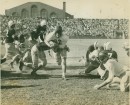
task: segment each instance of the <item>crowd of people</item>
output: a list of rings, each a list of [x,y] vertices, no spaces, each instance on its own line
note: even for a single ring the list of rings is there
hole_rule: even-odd
[[[128,36],[128,19],[79,19],[60,19],[54,18],[52,19],[47,19],[48,23],[47,25],[48,29],[48,33],[55,28],[53,27],[58,24],[62,26],[63,28],[64,33],[65,33],[71,37],[69,38],[122,38],[122,36],[125,36],[126,39]],[[16,24],[16,32],[20,33],[21,32],[25,33],[23,34],[28,34],[30,31],[35,30],[35,29],[40,21],[43,19],[39,17],[35,18],[25,18],[15,17],[1,16],[1,34],[3,37],[6,33],[7,28],[7,24],[9,20],[14,20],[14,21]],[[119,32],[116,32],[117,31]]]

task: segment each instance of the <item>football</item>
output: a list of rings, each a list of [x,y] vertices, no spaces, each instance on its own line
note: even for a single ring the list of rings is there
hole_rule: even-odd
[[[54,41],[50,41],[49,43],[51,47],[54,47],[58,45],[54,42]]]

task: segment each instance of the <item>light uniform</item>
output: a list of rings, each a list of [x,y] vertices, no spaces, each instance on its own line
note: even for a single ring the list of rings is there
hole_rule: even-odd
[[[67,49],[64,47],[68,47],[66,45],[69,38],[67,35],[63,35],[60,37],[61,43],[59,46],[59,51],[55,53],[54,51],[53,55],[54,53],[54,59],[55,57],[56,61],[58,64],[59,66],[61,63],[61,59],[66,59],[67,57]]]
[[[51,43],[50,42],[50,41],[54,41],[58,39],[57,38],[55,35],[55,31],[52,32],[45,36],[44,42],[45,42],[48,47],[52,47]]]
[[[112,76],[113,78],[111,79],[115,79],[114,78],[115,77],[118,77],[120,80],[120,89],[121,91],[125,91],[125,89],[129,83],[128,79],[130,76],[130,69],[127,67],[122,65],[114,59],[109,59],[104,65],[107,71],[108,70],[109,71],[109,75],[106,81],[109,81],[111,78]]]
[[[107,70],[113,73],[114,76],[119,77],[123,74],[122,73],[126,72],[128,69],[126,66],[124,66],[118,62],[114,59],[109,59],[104,65],[106,69]]]
[[[38,65],[43,65],[41,66],[45,67],[47,63],[46,56],[44,50],[45,52],[44,46],[39,46],[44,48],[42,49],[38,49],[38,48],[37,44],[33,46],[31,50],[32,64],[34,68],[38,68],[40,66]],[[43,41],[43,43],[44,43],[44,42]],[[48,47],[48,49],[49,49],[49,48]],[[40,60],[40,63],[39,62]]]
[[[53,51],[54,58],[55,58],[57,63],[60,65],[61,63],[61,59],[63,59],[67,57],[67,50],[66,49],[67,45],[66,47],[67,42],[69,39],[69,37],[68,36],[63,34],[63,35],[58,38],[56,37],[55,32],[56,31],[49,33],[51,34],[46,35],[45,39],[45,43],[50,47],[52,46],[50,42],[49,44],[49,42],[57,40],[60,40],[60,44],[58,45],[58,49],[57,50],[59,51],[55,52]]]

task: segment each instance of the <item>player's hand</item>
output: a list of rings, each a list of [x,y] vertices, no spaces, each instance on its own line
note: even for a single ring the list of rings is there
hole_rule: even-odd
[[[99,85],[95,85],[94,88],[96,90],[100,89],[99,88]]]
[[[51,48],[56,46],[58,45],[54,42],[50,41],[49,43]]]

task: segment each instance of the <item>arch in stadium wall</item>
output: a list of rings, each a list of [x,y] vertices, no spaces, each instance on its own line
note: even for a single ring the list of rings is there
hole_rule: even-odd
[[[18,16],[17,12],[13,12],[12,15],[13,17],[17,17]]]
[[[50,15],[51,18],[57,18],[57,14],[54,12],[53,11]]]
[[[35,18],[36,17],[38,16],[38,9],[36,5],[32,5],[31,8],[31,17]]]
[[[21,17],[25,18],[29,16],[27,15],[29,15],[27,10],[26,9],[22,9],[21,13]]]
[[[48,11],[45,9],[41,9],[40,14],[41,17],[44,18],[48,18]]]

